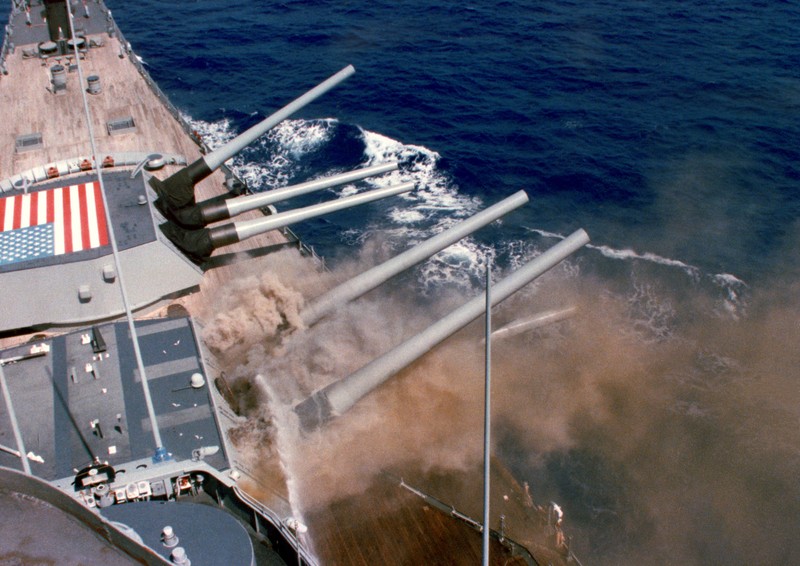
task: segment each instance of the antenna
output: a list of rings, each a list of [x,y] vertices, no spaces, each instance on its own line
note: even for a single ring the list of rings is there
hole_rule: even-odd
[[[9,416],[18,450],[18,454],[21,460],[24,472],[28,475],[31,475],[31,471],[20,430],[8,388],[3,369],[5,361],[0,359],[0,387],[2,391],[6,406]]]
[[[137,365],[141,379],[142,387],[156,447],[153,458],[153,462],[160,462],[167,459],[167,452],[163,445],[153,405],[132,312],[127,294],[113,225],[111,221],[102,173],[102,167],[97,166],[96,170],[105,212],[108,232],[120,287],[121,297],[126,315]],[[94,163],[99,165],[98,155],[88,103],[86,89],[81,88],[84,109],[87,120],[87,125]],[[71,36],[75,38],[74,22],[71,3],[66,1],[66,4]],[[84,84],[83,72],[80,62],[81,57],[76,44],[76,56],[75,60],[80,84]]]
[[[486,271],[486,296],[485,319],[485,373],[484,422],[484,497],[483,536],[483,566],[489,566],[489,537],[490,529],[489,525],[490,515],[490,453],[491,403],[491,309],[492,305],[491,298],[491,256],[487,254]]]

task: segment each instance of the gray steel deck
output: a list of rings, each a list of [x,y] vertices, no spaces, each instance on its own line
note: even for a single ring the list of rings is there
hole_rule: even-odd
[[[114,466],[153,456],[155,447],[127,324],[116,323],[98,326],[107,350],[94,354],[89,332],[75,332],[35,343],[49,345],[50,351],[46,355],[4,365],[3,369],[19,424],[26,451],[35,455],[30,462],[34,475],[50,481],[72,476],[96,457]],[[206,374],[196,344],[193,328],[188,318],[143,320],[136,324],[158,424],[166,449],[178,460],[190,460],[194,449],[218,445],[218,453],[205,457],[205,462],[219,469],[228,468],[228,461],[212,408],[208,382],[198,390],[189,386],[192,373]],[[0,444],[7,448],[16,449],[6,402],[0,399]],[[21,461],[7,451],[0,451],[0,465],[21,470]],[[30,353],[31,344],[0,352],[3,359]]]

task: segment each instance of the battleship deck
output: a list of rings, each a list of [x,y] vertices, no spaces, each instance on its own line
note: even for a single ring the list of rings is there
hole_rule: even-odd
[[[5,109],[4,120],[0,121],[0,142],[5,149],[0,152],[0,198],[21,192],[10,189],[8,180],[20,174],[41,177],[51,165],[57,167],[65,184],[72,182],[73,174],[64,178],[65,162],[71,163],[71,169],[92,156],[81,91],[87,87],[80,84],[74,57],[53,57],[25,56],[38,48],[36,43],[25,44],[46,36],[46,27],[34,17],[34,26],[26,27],[22,14],[17,14],[14,29],[20,30],[12,36],[17,42],[14,52],[7,55],[5,63],[8,74],[0,77],[0,106]],[[173,115],[174,110],[142,69],[139,63],[117,36],[104,32],[86,36],[91,47],[85,50],[80,61],[84,81],[91,76],[99,77],[101,91],[87,96],[99,162],[109,156],[116,157],[116,170],[124,162],[142,155],[158,154],[180,158],[179,162],[193,161],[201,156],[201,147],[187,132],[188,126]],[[233,278],[235,267],[212,257],[217,266],[203,275],[201,286],[205,292],[185,298],[184,303],[193,314],[208,312],[208,297]],[[279,231],[273,231],[227,247],[216,255],[223,258],[260,255],[253,250],[269,250],[288,245],[287,238]],[[199,202],[225,193],[225,175],[219,170],[196,186],[196,197]],[[56,63],[64,67],[66,88],[55,94],[50,69]],[[19,141],[27,136],[40,139],[41,143],[20,147]],[[178,169],[168,164],[157,176],[165,177]],[[254,211],[240,218],[257,217],[262,213]],[[113,124],[123,124],[122,128],[115,128]]]
[[[82,55],[59,56],[43,55],[38,44],[47,42],[47,31],[39,11],[28,28],[21,11],[12,15],[14,50],[4,58],[7,74],[0,76],[0,103],[6,115],[0,126],[0,199],[25,191],[8,180],[26,174],[51,184],[32,189],[83,182],[91,182],[97,173],[74,170],[86,160],[93,160],[81,94],[89,85],[80,83],[75,57],[79,56],[83,78],[98,77],[100,90],[87,96],[99,163],[114,157],[114,165],[104,171],[127,174],[141,157],[156,154],[174,157],[176,162],[192,163],[203,151],[171,105],[152,82],[108,16],[95,14],[102,26],[84,24],[88,47]],[[145,444],[151,431],[137,401],[132,407],[97,403],[110,395],[136,397],[142,393],[129,387],[137,379],[127,351],[122,366],[91,358],[92,349],[80,341],[85,330],[46,340],[60,348],[59,354],[5,366],[18,407],[38,407],[39,415],[27,414],[21,419],[26,449],[45,460],[32,465],[38,476],[60,482],[91,455],[136,462],[145,460],[153,446]],[[472,525],[451,516],[401,487],[377,481],[366,493],[309,513],[309,528],[321,559],[328,564],[448,564],[477,563],[480,553],[480,535]],[[167,447],[182,458],[206,445],[210,410],[204,402],[189,408],[176,398],[200,394],[185,387],[195,369],[179,365],[189,358],[198,366],[202,349],[171,361],[157,360],[163,351],[188,345],[188,337],[172,336],[175,323],[186,333],[193,332],[186,318],[135,324],[144,330],[148,375],[154,366],[157,420],[164,426]],[[267,251],[289,244],[283,233],[273,231],[230,246],[211,258],[216,267],[204,272],[193,294],[179,297],[180,304],[198,321],[213,314],[213,298],[235,279],[240,266],[226,260],[233,254],[263,266],[260,259]],[[286,481],[279,469],[275,478],[252,477],[244,463],[236,461],[232,452],[221,451],[209,461],[221,470],[230,462],[250,479],[260,480],[261,502],[274,510],[276,525],[288,518]],[[195,196],[199,202],[225,193],[225,175],[218,170],[196,186]],[[0,462],[15,468],[7,404],[0,405],[0,443],[5,447]],[[27,351],[28,334],[0,339],[0,347],[11,355]],[[521,559],[494,540],[492,564],[514,563]],[[100,328],[120,347],[125,331],[122,323],[108,323]],[[209,360],[208,392],[215,397],[211,379],[222,372],[216,361]],[[23,384],[22,367],[36,368],[37,383]],[[135,196],[154,196],[139,178]],[[36,384],[46,397],[40,402],[30,399]],[[18,286],[6,292],[20,299],[28,289]],[[61,76],[58,89],[52,71],[53,65],[63,67]],[[156,174],[163,179],[177,170],[172,164]],[[166,333],[159,345],[149,342],[161,329]],[[132,288],[149,283],[131,276]],[[46,283],[56,286],[63,282],[52,276]],[[261,213],[254,210],[241,218],[256,217]],[[147,241],[159,238],[154,230]],[[94,11],[103,5],[89,3]],[[45,427],[34,420],[49,421]],[[152,211],[154,222],[162,220]]]
[[[310,529],[315,549],[322,563],[330,566],[388,564],[408,565],[415,564],[451,566],[480,564],[482,553],[482,534],[464,521],[454,517],[385,477],[378,479],[363,493],[333,502],[327,509],[309,513]],[[490,565],[536,564],[536,559],[506,538],[502,543],[496,535],[490,539]],[[559,563],[559,558],[554,556],[553,564]]]
[[[10,396],[14,403],[25,449],[36,456],[31,462],[32,471],[38,477],[51,481],[72,477],[74,473],[98,456],[113,466],[152,457],[152,427],[146,411],[139,375],[126,323],[98,325],[90,332],[75,332],[3,351],[0,355]],[[203,382],[192,388],[190,379],[193,374],[207,375],[190,320],[183,318],[139,321],[137,328],[156,413],[166,445],[176,460],[191,460],[195,451],[214,445],[218,451],[205,457],[205,461],[221,469],[228,468],[227,451],[216,422],[212,396]],[[0,443],[11,446],[13,439],[6,403],[0,400]],[[0,451],[0,465],[19,469],[19,458],[6,451]],[[28,355],[31,349],[46,346],[39,356],[11,363],[5,360]],[[36,406],[36,412],[23,409]],[[55,435],[41,433],[53,430]]]

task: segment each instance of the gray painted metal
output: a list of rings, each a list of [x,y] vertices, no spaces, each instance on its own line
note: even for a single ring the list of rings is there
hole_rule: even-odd
[[[102,509],[101,514],[104,518],[129,527],[141,537],[144,545],[168,560],[174,556],[178,547],[184,549],[186,558],[194,564],[256,566],[256,561],[252,541],[236,514],[220,507],[188,501],[166,505],[161,501],[144,501],[133,504],[113,505]],[[168,547],[162,531],[165,526],[172,526],[175,547]],[[284,564],[276,553],[270,553],[270,564]],[[182,564],[175,557],[170,561],[174,564]]]
[[[408,182],[400,185],[375,190],[311,206],[293,210],[262,218],[234,223],[235,230],[240,241],[253,236],[315,217],[407,192],[414,188],[415,182]]]
[[[398,164],[393,162],[364,168],[337,175],[322,178],[292,186],[286,187],[252,195],[248,195],[224,201],[226,207],[228,211],[228,217],[230,217],[274,203],[308,193],[359,180],[391,171],[397,169]]]
[[[24,47],[33,46],[34,52],[38,55],[37,44],[51,40],[47,23],[46,14],[41,2],[11,2],[12,8],[9,20],[9,24],[6,30],[12,34],[5,37],[5,44],[13,42],[16,48],[25,51]],[[86,38],[107,32],[106,15],[107,7],[92,3],[97,6],[97,11],[92,13],[90,17],[80,17],[82,33]],[[33,8],[28,12],[22,6],[33,3]],[[5,14],[8,1],[3,11]],[[82,11],[77,14],[83,16]],[[65,28],[65,34],[69,30]]]
[[[331,89],[353,74],[355,70],[351,64],[344,68],[320,84],[288,104],[258,124],[252,127],[226,144],[208,154],[203,158],[209,169],[214,170],[221,166],[226,160],[231,158],[267,131],[292,114]]]
[[[132,564],[171,564],[149,548],[140,544],[120,530],[119,525],[109,521],[68,494],[34,476],[25,475],[15,470],[0,466],[0,482],[6,495],[13,497],[15,520],[26,522],[28,533],[24,540],[3,540],[3,550],[7,551],[18,546],[32,550],[31,554],[37,557],[36,563],[68,564],[75,563]],[[6,506],[1,510],[5,513],[13,512]],[[80,541],[81,546],[76,549],[75,540]],[[23,557],[22,562],[29,563]]]
[[[305,325],[310,326],[339,306],[368,292],[397,274],[413,266],[486,225],[528,202],[528,195],[523,191],[519,191],[513,195],[480,212],[416,246],[381,264],[347,281],[323,295],[300,313]]]
[[[17,419],[13,404],[4,374],[3,367],[4,363],[0,360],[0,385],[11,425],[17,448],[18,453],[24,472],[29,475],[31,474],[31,468],[27,458],[27,454],[19,427],[19,423]]]
[[[302,428],[307,431],[313,430],[332,418],[341,415],[367,394],[378,387],[396,373],[429,351],[434,347],[481,315],[485,309],[484,297],[480,296],[473,299],[426,329],[346,378],[320,389],[295,407]],[[491,305],[497,305],[518,290],[553,267],[589,241],[589,237],[584,230],[580,229],[575,232],[531,261],[495,286]]]
[[[32,168],[4,179],[0,179],[0,192],[7,192],[12,191],[26,181],[30,184],[48,180],[47,172],[51,167],[55,167],[61,175],[77,173],[82,172],[81,165],[83,160],[92,157],[84,155],[50,162],[40,166]],[[137,164],[156,152],[109,152],[104,154],[113,158],[115,168],[119,167]],[[162,157],[167,164],[186,165],[186,157],[178,154],[163,153]],[[94,162],[91,169],[95,169]]]
[[[94,259],[27,269],[2,274],[0,278],[3,291],[0,295],[0,331],[32,327],[68,326],[95,322],[124,314],[118,288],[119,278],[106,280],[103,275],[105,268],[115,265],[106,254]],[[163,236],[159,236],[155,241],[120,252],[122,264],[126,271],[129,296],[133,310],[138,310],[167,297],[198,288],[202,280],[203,272],[188,260]],[[80,287],[88,284],[92,295],[91,301],[82,302],[78,294]],[[21,293],[27,298],[23,301],[18,300]]]
[[[39,458],[31,461],[32,472],[38,477],[61,484],[71,491],[75,472],[97,457],[114,467],[128,470],[126,478],[132,478],[136,467],[130,463],[152,457],[152,429],[141,384],[141,377],[127,324],[123,321],[95,326],[95,332],[85,329],[47,338],[40,343],[49,346],[47,354],[3,366],[10,400],[0,400],[0,438],[11,438],[13,422],[8,418],[11,401],[16,408],[20,434],[25,446]],[[218,470],[230,468],[229,453],[215,413],[214,387],[202,356],[194,328],[187,317],[136,321],[137,334],[150,385],[156,418],[162,430],[163,439],[177,462],[191,460],[196,450],[218,445],[222,449],[205,455],[202,462]],[[28,343],[0,352],[0,358],[7,359],[30,354],[32,345]],[[106,348],[101,358],[83,337],[95,333],[102,337]],[[0,453],[0,465],[20,470],[20,462],[10,454]],[[193,373],[200,373],[208,378],[204,387],[198,389],[189,387]]]

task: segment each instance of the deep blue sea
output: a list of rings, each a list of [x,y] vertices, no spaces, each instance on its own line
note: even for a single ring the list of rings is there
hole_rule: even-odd
[[[800,511],[800,399],[798,329],[800,257],[800,4],[791,1],[487,0],[481,2],[201,0],[174,2],[108,0],[117,22],[157,83],[214,147],[269,114],[350,63],[357,74],[283,124],[236,159],[233,166],[257,191],[392,158],[402,162],[402,177],[419,181],[415,193],[293,227],[334,267],[370,238],[387,233],[398,250],[442,228],[453,216],[466,216],[522,188],[532,202],[417,269],[412,291],[429,296],[445,285],[480,290],[483,266],[490,256],[499,275],[582,226],[593,240],[564,270],[592,283],[576,290],[591,316],[571,322],[583,337],[607,346],[597,351],[560,349],[564,379],[581,376],[567,403],[552,395],[536,411],[561,415],[564,434],[551,442],[535,442],[541,431],[508,424],[496,448],[518,477],[529,480],[535,499],[558,501],[567,512],[567,529],[584,564],[800,564],[797,530]],[[283,206],[300,206],[322,198],[316,194]],[[548,363],[560,347],[549,340]]]

